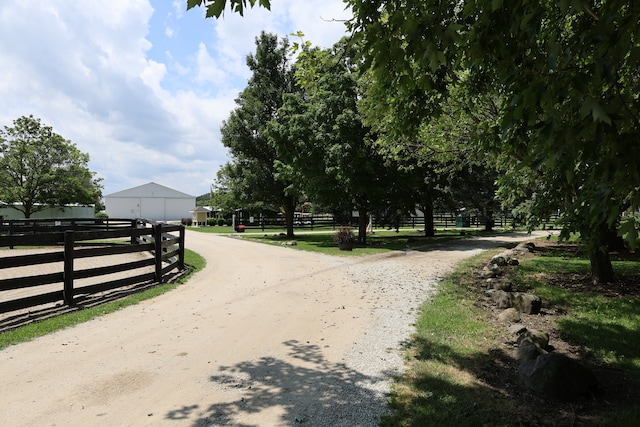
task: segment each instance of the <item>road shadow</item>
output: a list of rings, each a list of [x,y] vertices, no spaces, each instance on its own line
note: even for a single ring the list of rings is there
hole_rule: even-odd
[[[288,426],[352,426],[378,426],[381,415],[387,412],[387,395],[377,390],[376,386],[392,377],[394,373],[385,371],[378,376],[365,375],[343,364],[327,361],[319,346],[292,340],[283,343],[289,350],[286,359],[263,357],[254,361],[243,361],[231,366],[222,366],[208,378],[214,388],[227,391],[235,398],[230,402],[213,402],[207,408],[194,404],[188,404],[177,410],[169,411],[164,418],[171,420],[195,418],[191,426],[208,426],[231,425],[243,427],[259,426],[242,422],[243,417],[276,407],[283,412],[277,425]]]

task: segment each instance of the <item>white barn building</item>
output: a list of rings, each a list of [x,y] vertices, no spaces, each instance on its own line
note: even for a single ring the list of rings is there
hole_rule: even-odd
[[[106,213],[111,218],[141,218],[159,221],[171,221],[191,217],[191,212],[196,205],[196,197],[186,194],[156,183],[151,182],[146,184],[104,196]]]

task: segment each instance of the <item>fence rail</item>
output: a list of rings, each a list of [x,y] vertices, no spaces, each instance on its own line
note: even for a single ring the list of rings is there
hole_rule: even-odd
[[[294,228],[298,229],[335,228],[346,225],[353,226],[358,223],[358,217],[335,217],[331,215],[306,215],[294,218]],[[433,215],[434,227],[439,229],[454,228],[483,228],[486,224],[486,218],[478,215],[459,215],[452,213],[437,213]],[[236,226],[241,225],[247,230],[285,229],[285,217],[278,217],[241,217],[236,219]],[[424,228],[425,220],[423,216],[403,216],[398,218],[392,217],[381,218],[373,216],[373,226],[377,228]],[[505,228],[516,226],[517,222],[511,215],[501,215],[492,216],[493,226],[499,228]],[[554,228],[559,215],[552,215],[547,221],[539,226],[543,228]]]
[[[312,216],[310,215],[294,219],[294,228],[300,229],[335,228],[345,225],[354,225],[358,223],[358,217],[334,217],[330,215]],[[486,226],[486,218],[479,216],[458,215],[451,213],[438,213],[433,216],[434,228],[480,228]],[[377,228],[420,228],[426,224],[423,216],[403,216],[399,218],[380,218],[373,216],[373,226]],[[243,225],[245,229],[250,230],[285,229],[285,221],[283,217],[273,217],[253,218],[253,221],[242,217],[236,219],[236,226]],[[514,225],[514,218],[508,215],[495,215],[492,219],[495,227],[506,228]],[[552,217],[546,224],[547,228],[554,225],[557,217]]]
[[[167,224],[144,220],[116,219],[32,219],[26,220],[0,220],[0,247],[49,246],[62,246],[62,250],[58,251],[13,256],[10,249],[0,254],[0,270],[22,267],[34,267],[55,263],[62,263],[60,271],[25,276],[21,275],[0,279],[0,294],[19,289],[31,289],[30,295],[0,302],[0,314],[60,301],[67,305],[74,305],[76,296],[96,293],[147,282],[162,282],[170,271],[184,269],[184,226]],[[112,264],[105,258],[106,265],[82,269],[77,268],[75,261],[84,258],[101,258],[116,255],[137,254],[153,254],[143,259]],[[118,274],[129,271],[128,277],[100,280],[96,283],[83,286],[76,286],[78,280]],[[51,284],[61,284],[60,288],[53,291],[38,291]],[[113,240],[126,239],[126,243]],[[134,272],[141,269],[142,273]]]

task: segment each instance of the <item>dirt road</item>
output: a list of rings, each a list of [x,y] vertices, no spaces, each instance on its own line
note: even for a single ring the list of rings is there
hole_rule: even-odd
[[[0,426],[294,426],[373,426],[385,407],[385,393],[388,389],[390,375],[402,369],[402,359],[398,350],[401,341],[409,337],[416,307],[432,292],[437,279],[460,260],[506,241],[529,240],[526,234],[469,240],[406,252],[359,258],[332,257],[190,231],[186,235],[186,246],[207,258],[207,267],[174,291],[83,324],[0,351]]]

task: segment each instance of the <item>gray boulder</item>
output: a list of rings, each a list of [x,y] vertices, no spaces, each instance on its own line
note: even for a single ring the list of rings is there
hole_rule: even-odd
[[[524,293],[515,293],[512,301],[513,307],[517,309],[521,312],[527,314],[536,314],[540,313],[542,306],[542,299],[538,296],[530,294]]]
[[[489,289],[493,289],[507,292],[511,292],[512,290],[512,284],[509,282],[502,280],[498,280],[495,278],[490,278],[492,279],[488,279],[488,285]]]
[[[496,305],[497,308],[505,309],[513,307],[522,313],[529,314],[537,314],[540,312],[542,305],[542,301],[540,297],[531,294],[510,292],[497,289],[491,289],[486,292],[487,294]]]
[[[498,319],[503,322],[513,323],[517,323],[521,320],[520,313],[514,308],[508,308],[500,313],[498,316]]]
[[[562,354],[548,353],[539,355],[533,359],[522,362],[519,367],[519,374],[525,385],[546,399],[560,401],[572,401],[577,398],[596,391],[598,387],[598,381],[594,374],[582,364]],[[536,346],[527,345],[532,348]]]
[[[493,256],[490,261],[489,264],[494,264],[498,266],[505,266],[507,265],[510,258],[511,258],[510,254],[505,251],[506,252],[503,252]]]
[[[515,249],[516,251],[527,252],[532,252],[534,251],[536,246],[533,242],[525,242],[517,245]]]
[[[517,342],[520,347],[523,347],[527,345],[533,345],[537,347],[542,350],[544,350],[548,347],[549,343],[549,337],[548,333],[533,329],[526,329],[520,332]]]
[[[495,304],[497,308],[505,309],[513,307],[513,293],[504,291],[498,290],[493,289],[486,292]]]

